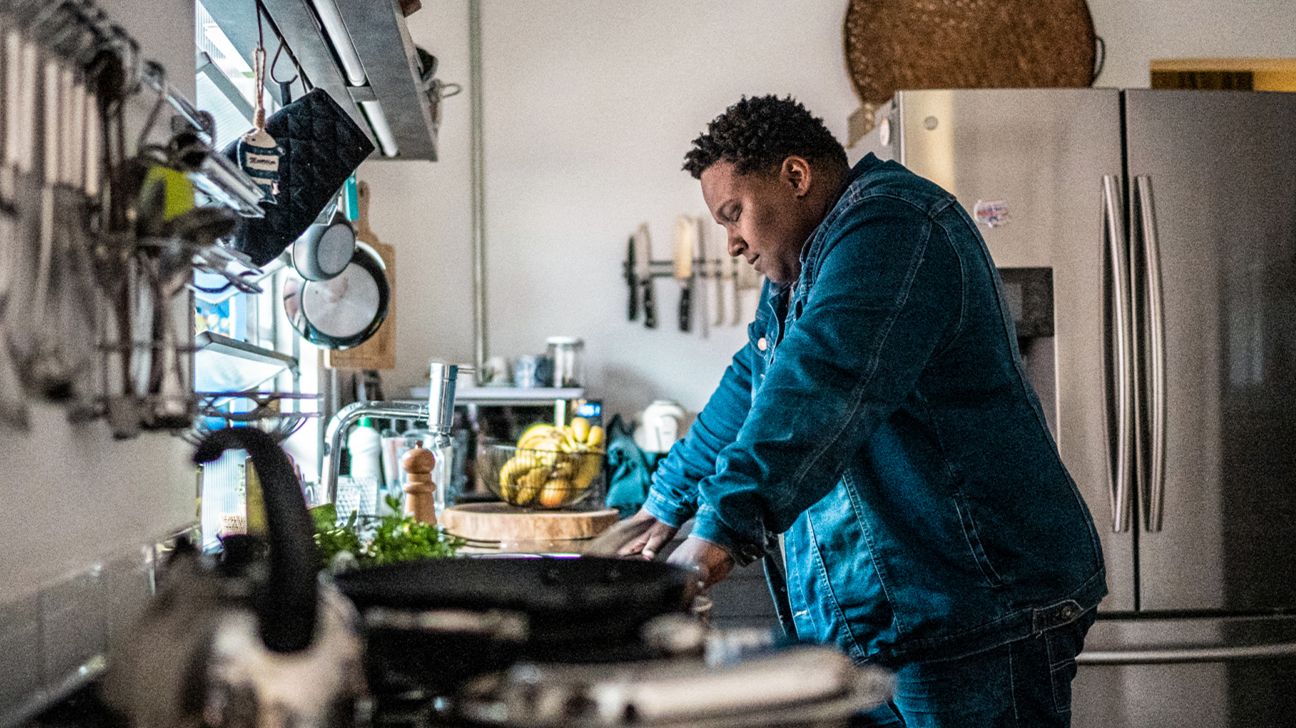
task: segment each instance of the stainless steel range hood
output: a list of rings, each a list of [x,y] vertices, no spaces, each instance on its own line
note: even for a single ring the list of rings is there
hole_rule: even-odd
[[[261,0],[270,21],[266,28],[265,39],[269,56],[274,58],[279,36],[312,85],[328,92],[368,135],[385,158],[436,161],[436,101],[428,94],[422,66],[398,0]],[[257,25],[252,3],[238,0],[200,0],[244,58],[250,58],[257,39]],[[286,52],[278,64],[278,78],[292,77]],[[278,99],[280,91],[273,82],[266,83],[272,94]]]

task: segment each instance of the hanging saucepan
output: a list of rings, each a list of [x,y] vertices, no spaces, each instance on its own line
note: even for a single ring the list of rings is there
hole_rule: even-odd
[[[577,663],[640,659],[656,656],[640,637],[641,628],[655,616],[686,612],[694,595],[695,576],[690,571],[667,563],[592,557],[577,558],[514,556],[486,558],[461,558],[400,563],[337,574],[336,586],[360,608],[368,632],[366,661],[371,689],[382,693],[415,689],[449,692],[474,675],[500,670],[518,660]]]
[[[322,281],[331,279],[341,274],[353,259],[356,247],[356,232],[353,225],[335,208],[323,221],[313,224],[294,242],[291,251],[293,265],[298,274],[309,281]]]
[[[362,242],[356,242],[349,264],[337,275],[327,280],[314,281],[291,278],[285,286],[283,303],[289,321],[301,336],[317,346],[333,349],[348,349],[363,343],[379,329],[386,317],[390,301],[390,291],[383,262],[375,250]]]

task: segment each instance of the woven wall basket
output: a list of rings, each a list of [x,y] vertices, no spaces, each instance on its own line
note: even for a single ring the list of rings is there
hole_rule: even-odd
[[[1097,40],[1086,0],[850,0],[844,24],[845,55],[853,86],[870,112],[890,99],[897,89],[965,88],[1083,87],[1091,85],[1096,75]]]

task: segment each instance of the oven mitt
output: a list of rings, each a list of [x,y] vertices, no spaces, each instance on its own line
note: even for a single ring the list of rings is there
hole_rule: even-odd
[[[264,217],[241,219],[233,236],[233,248],[249,257],[254,265],[262,266],[274,259],[301,235],[336,194],[345,181],[375,148],[364,132],[324,90],[317,88],[273,113],[266,121],[266,130],[282,150],[278,172],[278,189],[271,204],[263,203]],[[234,162],[238,162],[238,140],[223,148],[223,153]]]

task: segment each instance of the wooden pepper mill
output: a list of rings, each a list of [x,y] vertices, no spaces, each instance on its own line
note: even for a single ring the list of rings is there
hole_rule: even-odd
[[[436,525],[436,518],[434,504],[434,484],[431,473],[436,463],[436,456],[429,450],[422,447],[422,440],[416,442],[415,447],[406,452],[401,459],[401,466],[406,474],[406,482],[402,489],[408,495],[405,506],[405,512],[421,522]]]

